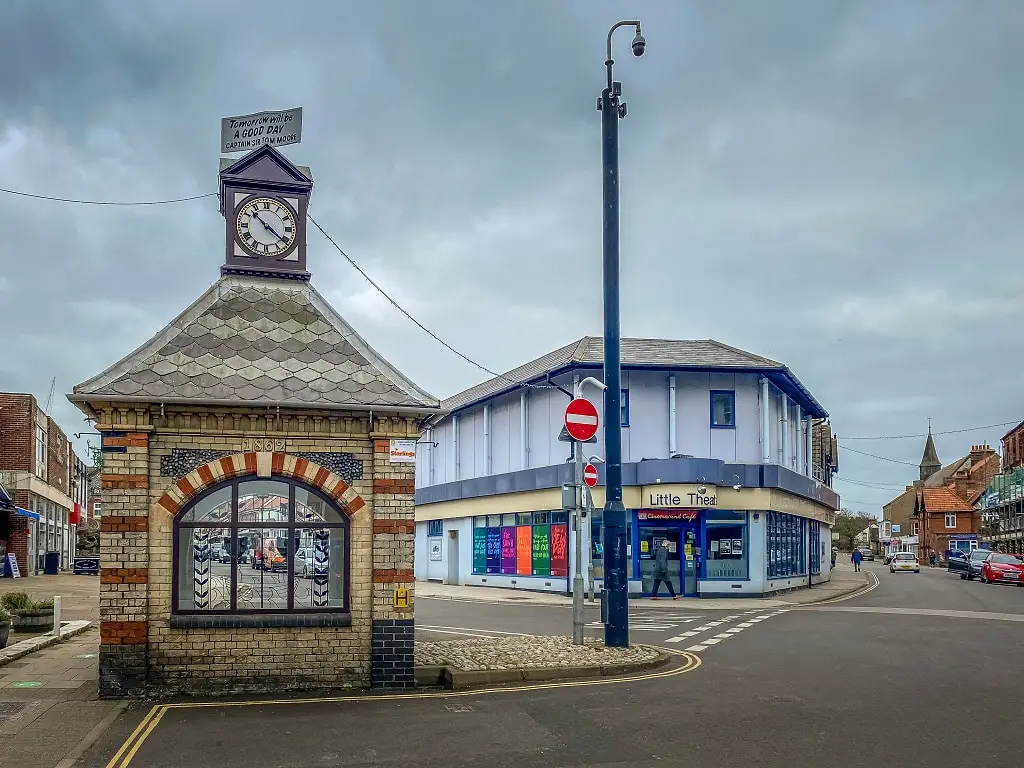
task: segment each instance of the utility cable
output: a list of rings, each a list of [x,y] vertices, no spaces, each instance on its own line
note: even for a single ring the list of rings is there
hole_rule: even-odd
[[[29,193],[0,187],[0,192],[18,196],[55,202],[102,206],[147,206],[172,204],[186,202],[217,196],[217,192],[208,193],[194,196],[163,200],[145,201],[107,201],[76,199],[51,196]]]

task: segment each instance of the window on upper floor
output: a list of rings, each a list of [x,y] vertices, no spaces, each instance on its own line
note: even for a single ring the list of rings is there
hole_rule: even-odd
[[[912,525],[912,535],[916,535],[915,536],[919,535],[920,525],[920,523],[915,521]]]
[[[712,390],[710,394],[711,428],[735,428],[735,391]]]
[[[945,516],[945,528],[956,528],[957,524],[956,513],[947,513]]]
[[[44,426],[36,424],[36,475],[43,480],[47,480],[47,432]]]
[[[620,425],[623,427],[629,427],[629,389],[621,389],[620,408]]]

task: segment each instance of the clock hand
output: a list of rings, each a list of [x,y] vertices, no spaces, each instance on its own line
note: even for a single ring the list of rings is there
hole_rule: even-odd
[[[280,240],[284,239],[274,228],[262,220],[262,219],[257,212],[254,216],[261,224],[264,228]]]

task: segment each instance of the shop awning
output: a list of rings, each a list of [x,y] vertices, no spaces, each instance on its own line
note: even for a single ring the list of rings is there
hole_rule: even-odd
[[[30,518],[34,520],[39,521],[41,518],[39,514],[35,512],[21,508],[15,506],[15,513],[22,516]]]

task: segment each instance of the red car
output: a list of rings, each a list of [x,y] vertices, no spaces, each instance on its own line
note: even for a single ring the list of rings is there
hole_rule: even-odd
[[[995,583],[1000,582],[1013,583],[1024,587],[1024,562],[1014,555],[1001,553],[992,553],[982,562],[980,579],[984,583]]]

